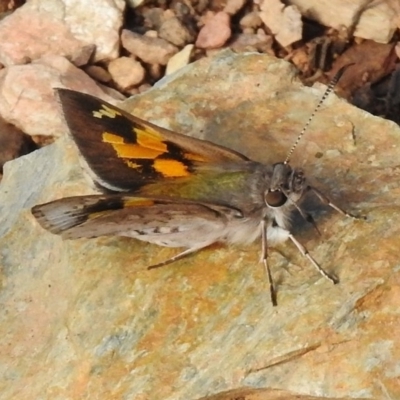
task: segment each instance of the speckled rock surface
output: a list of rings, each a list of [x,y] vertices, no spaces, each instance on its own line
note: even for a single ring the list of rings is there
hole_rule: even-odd
[[[400,398],[399,370],[400,348],[400,281],[399,276],[400,200],[400,129],[394,124],[369,115],[331,96],[323,106],[293,156],[291,164],[303,167],[312,182],[344,208],[367,215],[368,221],[352,221],[312,201],[307,205],[312,209],[322,237],[300,219],[293,232],[325,269],[339,276],[341,284],[333,285],[318,274],[289,242],[271,251],[271,264],[278,287],[278,307],[272,308],[262,266],[258,264],[260,243],[241,248],[214,247],[159,270],[147,271],[145,266],[172,256],[175,251],[122,238],[105,238],[67,242],[42,230],[28,211],[33,205],[65,196],[94,193],[91,183],[81,172],[75,147],[67,137],[46,148],[6,164],[0,188],[0,264],[1,268],[0,355],[0,390],[4,399],[194,399],[243,386],[280,389],[319,397]],[[211,59],[204,59],[180,70],[151,90],[126,102],[124,107],[137,115],[169,128],[223,144],[265,163],[282,161],[321,96],[323,88],[304,88],[297,81],[291,66],[265,55],[223,52]]]
[[[118,31],[121,29],[125,4],[124,0],[99,0],[95,3],[84,0],[77,1],[61,0],[30,0],[12,14],[1,21],[0,26],[0,62],[6,66],[26,63],[48,55],[58,54],[67,57],[76,65],[85,65],[93,52],[93,61],[105,61],[117,58],[119,50],[119,36]],[[90,10],[90,18],[87,11]]]

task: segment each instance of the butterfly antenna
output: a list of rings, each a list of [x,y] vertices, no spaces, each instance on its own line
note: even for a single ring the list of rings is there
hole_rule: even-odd
[[[283,164],[288,164],[292,155],[294,151],[304,134],[307,130],[311,122],[314,118],[321,106],[329,95],[333,90],[339,80],[345,71],[349,66],[354,65],[354,63],[350,63],[340,68],[333,78],[329,83],[322,97],[307,121],[297,138],[295,142],[289,151],[285,160]]]

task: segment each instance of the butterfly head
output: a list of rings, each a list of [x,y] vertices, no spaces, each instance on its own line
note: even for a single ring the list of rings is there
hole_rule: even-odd
[[[267,206],[271,208],[279,208],[285,205],[289,199],[292,204],[298,202],[305,191],[307,186],[305,177],[303,171],[300,169],[294,169],[287,163],[282,162],[274,164],[271,180],[268,188],[264,195],[264,199]]]

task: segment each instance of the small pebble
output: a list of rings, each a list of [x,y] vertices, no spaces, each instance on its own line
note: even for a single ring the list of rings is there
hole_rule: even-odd
[[[139,61],[133,59],[128,57],[121,57],[117,59],[110,62],[108,66],[108,70],[114,81],[119,88],[124,91],[132,87],[138,86],[144,79],[146,74],[145,70]]]
[[[240,20],[239,25],[243,28],[241,29],[250,28],[254,28],[252,29],[258,28],[262,25],[262,21],[257,11],[254,11],[247,14]]]
[[[136,56],[145,62],[151,64],[155,64],[166,65],[171,57],[178,52],[178,48],[165,40],[160,38],[154,38],[137,34],[127,30],[123,30],[121,36],[122,45],[127,51]]]
[[[104,68],[100,66],[96,65],[88,65],[84,70],[89,76],[98,81],[104,83],[111,82],[112,78],[109,72]]]
[[[196,47],[204,49],[213,49],[222,47],[227,41],[231,35],[230,20],[230,16],[225,12],[218,12],[212,17],[207,20],[205,24],[201,29],[198,35],[196,42]]]
[[[191,44],[186,46],[182,50],[173,56],[169,61],[167,65],[166,71],[166,75],[172,74],[172,73],[189,64],[191,56],[194,46],[195,45]]]
[[[232,16],[235,15],[242,9],[246,2],[246,0],[228,0],[223,10],[223,11]]]
[[[160,38],[164,39],[176,46],[182,47],[189,43],[194,41],[194,37],[189,30],[177,17],[173,17],[165,20],[162,24],[160,28],[158,33]]]

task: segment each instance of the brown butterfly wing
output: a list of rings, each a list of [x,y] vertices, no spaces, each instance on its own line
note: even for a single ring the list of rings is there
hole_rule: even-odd
[[[146,184],[164,179],[186,177],[196,172],[199,166],[205,165],[241,162],[249,160],[244,155],[213,143],[179,134],[157,126],[134,116],[104,101],[90,95],[66,89],[57,89],[58,94],[66,123],[72,136],[88,165],[101,185],[114,190],[136,190]]]
[[[232,207],[222,206],[206,203],[177,200],[119,195],[91,195],[65,198],[33,207],[32,213],[43,228],[66,239],[90,238],[108,235],[127,236],[171,247],[191,247],[205,240],[209,245],[221,238],[217,235],[225,229],[229,219],[236,219],[242,216],[240,212]]]

